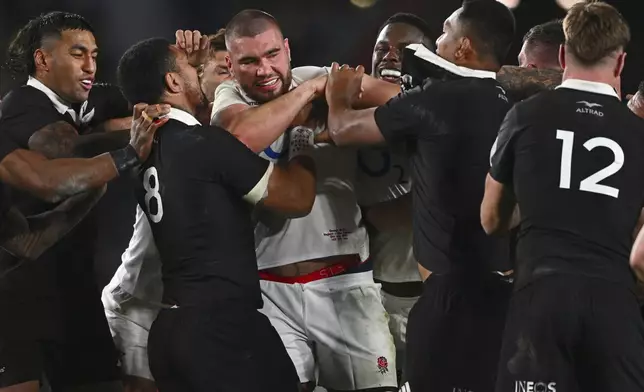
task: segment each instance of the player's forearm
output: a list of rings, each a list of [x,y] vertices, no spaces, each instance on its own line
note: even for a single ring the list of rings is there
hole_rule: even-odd
[[[110,154],[103,154],[97,157],[89,159],[78,159],[72,158],[66,159],[48,160],[38,153],[27,150],[16,150],[3,159],[0,165],[0,180],[9,185],[26,191],[44,200],[52,202],[57,202],[65,198],[103,185],[119,175],[114,160]]]
[[[228,127],[228,130],[251,150],[257,153],[262,151],[269,146],[283,134],[303,108],[315,98],[315,92],[303,85],[276,99],[258,106],[247,109],[237,114],[235,118]]]
[[[72,156],[77,157],[89,158],[107,152],[116,150],[122,148],[128,144],[130,137],[130,131],[129,128],[124,130],[112,130],[108,132],[103,132],[80,136],[76,138],[71,154]],[[127,125],[129,127],[131,123]]]
[[[383,105],[402,91],[399,85],[379,80],[368,75],[364,75],[362,81],[362,88],[363,90],[361,98],[355,103],[354,108],[358,109],[375,107]]]
[[[315,166],[312,159],[306,156],[298,156],[290,161],[286,167],[275,167],[268,184],[268,197],[262,202],[263,206],[290,218],[305,216],[311,211],[316,195],[316,173]]]
[[[562,71],[548,69],[528,68],[524,68],[516,66],[503,66],[497,74],[497,80],[507,91],[514,99],[524,99],[541,91],[552,89],[561,84],[563,75]]]
[[[82,220],[105,192],[105,187],[71,197],[63,202],[53,210],[39,215],[26,218],[22,217],[19,212],[13,210],[13,214],[9,214],[6,224],[14,227],[0,234],[0,244],[8,251],[15,256],[31,260],[35,259],[56,243]],[[26,227],[22,222],[27,221]]]
[[[59,121],[48,125],[35,132],[30,138],[28,144],[30,149],[41,153],[50,159],[59,158],[69,158],[74,156],[89,157],[105,152],[114,150],[125,146],[129,139],[129,129],[118,131],[94,133],[87,135],[79,135],[74,127],[68,123],[63,121]]]
[[[334,143],[339,146],[348,145],[360,145],[377,144],[385,141],[375,121],[374,113],[376,108],[359,110],[355,110],[347,108],[330,106],[327,123],[330,136]]]

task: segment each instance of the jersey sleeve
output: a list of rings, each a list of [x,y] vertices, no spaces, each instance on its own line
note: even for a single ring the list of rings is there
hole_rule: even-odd
[[[384,105],[377,108],[374,115],[377,126],[388,143],[398,143],[405,140],[416,139],[420,137],[426,137],[443,132],[445,128],[440,125],[436,118],[437,113],[441,113],[440,107],[441,101],[447,99],[449,94],[442,93],[441,83],[433,83],[420,86],[406,91],[391,99]]]
[[[211,113],[211,118],[210,122],[213,126],[217,124],[220,113],[231,105],[238,104],[248,105],[239,91],[233,81],[227,81],[222,83],[217,87]]]
[[[2,133],[20,147],[27,149],[30,137],[37,131],[49,124],[61,121],[61,116],[54,108],[49,100],[45,95],[34,89],[30,91],[31,87],[21,87],[8,95],[2,102],[2,117],[0,117],[0,132]]]
[[[490,165],[491,163],[490,175],[497,181],[504,184],[512,183],[515,157],[515,150],[516,140],[521,129],[519,121],[518,110],[519,105],[515,105],[507,114],[502,124],[496,139],[490,151]]]
[[[269,180],[273,169],[273,164],[254,153],[241,142],[228,132],[218,127],[202,127],[200,131],[206,136],[206,142],[200,144],[201,151],[194,157],[200,161],[199,165],[205,169],[213,181],[218,182],[230,189],[234,194],[252,204],[256,204],[265,197],[268,187]],[[207,162],[201,161],[207,156]]]

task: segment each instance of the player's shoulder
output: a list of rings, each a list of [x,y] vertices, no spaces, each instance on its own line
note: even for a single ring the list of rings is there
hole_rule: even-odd
[[[309,66],[300,66],[292,69],[292,78],[296,85],[298,85],[304,82],[329,73],[329,67]]]
[[[2,100],[2,109],[3,117],[22,112],[26,110],[35,110],[33,109],[45,110],[45,112],[55,112],[53,105],[49,98],[41,91],[31,86],[23,85],[9,92]],[[41,116],[44,113],[40,113]]]

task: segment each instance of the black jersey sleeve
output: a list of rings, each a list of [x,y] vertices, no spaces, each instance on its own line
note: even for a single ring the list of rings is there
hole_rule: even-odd
[[[405,140],[416,139],[422,136],[430,136],[446,132],[446,127],[441,127],[438,114],[444,115],[442,108],[443,103],[451,94],[444,89],[442,81],[424,84],[404,92],[393,98],[384,105],[377,108],[374,115],[376,123],[388,143],[395,143]]]
[[[501,126],[497,137],[490,152],[490,161],[491,165],[490,174],[495,180],[501,183],[508,184],[513,182],[513,178],[516,140],[520,134],[522,127],[519,120],[519,105],[515,105],[507,114]]]
[[[203,126],[196,129],[196,134],[204,137],[204,141],[198,144],[198,151],[185,159],[192,160],[194,166],[200,168],[199,172],[204,173],[204,180],[208,180],[218,182],[224,185],[238,196],[253,204],[260,200],[267,188],[272,167],[271,163],[255,154],[236,138],[228,132],[218,127],[210,126]]]

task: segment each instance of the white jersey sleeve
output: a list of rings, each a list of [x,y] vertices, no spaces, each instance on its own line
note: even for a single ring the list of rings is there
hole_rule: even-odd
[[[161,275],[161,259],[155,244],[151,228],[143,210],[137,204],[136,211],[136,218],[132,237],[128,246],[122,256],[122,262],[109,284],[103,289],[102,298],[105,309],[118,310],[121,304],[133,297],[152,304],[160,304],[162,295],[163,287]]]
[[[211,113],[210,125],[218,125],[218,117],[223,110],[234,104],[241,104],[251,106],[251,102],[242,94],[241,90],[236,82],[230,80],[222,83],[217,87]]]

